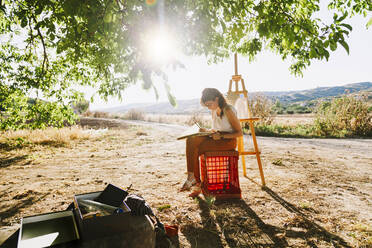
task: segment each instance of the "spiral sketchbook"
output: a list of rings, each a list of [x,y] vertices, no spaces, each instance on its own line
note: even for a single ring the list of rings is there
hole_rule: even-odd
[[[177,139],[178,140],[194,136],[208,136],[212,134],[212,132],[201,132],[199,131],[199,127],[195,124],[181,134]]]

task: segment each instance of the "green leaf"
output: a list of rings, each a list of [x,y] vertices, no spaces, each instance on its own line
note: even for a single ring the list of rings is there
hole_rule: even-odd
[[[177,102],[175,97],[169,92],[167,94],[168,99],[170,103],[173,107],[177,107]]]
[[[367,23],[366,26],[366,28],[369,28],[372,24],[372,16]]]
[[[26,27],[28,22],[26,18],[27,17],[25,17],[21,19],[21,26],[22,28]]]
[[[105,23],[110,23],[111,22],[113,18],[112,19],[112,14],[109,10],[105,15],[103,20],[104,20]]]
[[[338,17],[337,13],[334,13],[333,18],[334,21],[337,21]]]
[[[299,32],[300,28],[298,25],[294,25],[294,32],[297,33]]]
[[[330,40],[326,40],[324,43],[324,47],[327,48],[328,47],[330,42],[328,41]]]
[[[334,40],[330,40],[330,48],[333,52],[334,51],[337,49],[337,44]]]
[[[348,54],[349,54],[349,47],[347,43],[343,40],[340,40],[339,43],[344,47]]]
[[[348,24],[343,23],[339,25],[342,26],[343,26],[347,28],[351,31],[352,31],[352,26]]]
[[[317,54],[314,48],[311,48],[310,51],[309,56],[310,54],[310,58],[314,58],[317,57]]]
[[[325,55],[327,62],[328,60],[330,55],[328,51],[329,50],[324,49],[323,51]]]
[[[225,33],[226,31],[226,23],[225,25],[224,21],[220,21],[220,23],[222,27],[223,32]]]
[[[171,94],[170,89],[170,87],[168,83],[164,82],[164,84],[167,94],[168,99],[170,103],[174,108],[175,106],[176,108],[177,104],[175,97]]]
[[[348,12],[346,10],[345,13],[336,21],[341,22],[348,16]]]
[[[152,87],[154,91],[156,98],[157,101],[159,98],[159,94],[157,89],[154,84],[153,86],[152,84]]]

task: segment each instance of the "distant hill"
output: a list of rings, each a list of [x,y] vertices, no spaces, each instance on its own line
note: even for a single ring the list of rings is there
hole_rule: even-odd
[[[294,91],[272,92],[261,92],[265,95],[271,98],[280,100],[280,102],[285,103],[291,103],[307,101],[314,100],[321,98],[333,97],[341,95],[347,92],[354,93],[364,91],[368,91],[372,92],[372,82],[361,82],[359,83],[348,84],[343,86],[325,87],[318,87],[313,89],[298,91]]]
[[[278,99],[282,104],[286,104],[301,103],[322,98],[330,98],[344,94],[346,92],[354,93],[363,92],[368,92],[372,94],[372,82],[361,82],[359,83],[347,84],[343,86],[327,87],[318,87],[313,89],[296,91],[266,91],[250,93],[250,95],[257,93],[263,94],[275,101]],[[152,103],[141,103],[131,104],[102,110],[108,112],[124,113],[132,109],[136,109],[147,113],[170,114],[188,114],[198,112],[209,112],[200,105],[200,99],[191,99],[189,100],[177,100],[178,105],[176,108],[172,107],[168,102]]]
[[[169,102],[149,103],[137,103],[106,109],[102,110],[106,112],[119,113],[124,113],[132,109],[140,110],[146,113],[172,114],[188,114],[198,112],[209,112],[200,105],[200,99],[191,99],[189,100],[178,100],[176,108],[172,106]]]

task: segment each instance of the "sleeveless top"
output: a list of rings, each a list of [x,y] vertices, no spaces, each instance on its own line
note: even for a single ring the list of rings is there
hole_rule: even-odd
[[[225,110],[222,118],[217,115],[216,110],[213,110],[212,113],[212,129],[219,131],[226,132],[233,132],[234,130],[229,121],[226,115]],[[228,107],[233,111],[236,116],[237,112],[235,108],[231,105],[227,105],[227,106],[225,109]]]

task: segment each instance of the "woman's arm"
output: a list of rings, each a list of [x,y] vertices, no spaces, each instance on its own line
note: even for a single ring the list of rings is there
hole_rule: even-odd
[[[213,133],[216,132],[214,125],[214,120],[215,116],[213,111],[211,111],[212,127],[210,129],[206,128],[204,128],[200,127],[199,130],[201,132],[209,132]]]
[[[224,139],[232,138],[236,138],[242,136],[243,134],[241,127],[240,122],[233,110],[230,108],[225,108],[225,113],[234,131],[231,133],[224,133],[220,134],[220,138],[226,138]],[[212,137],[215,139],[220,139],[217,137]]]

